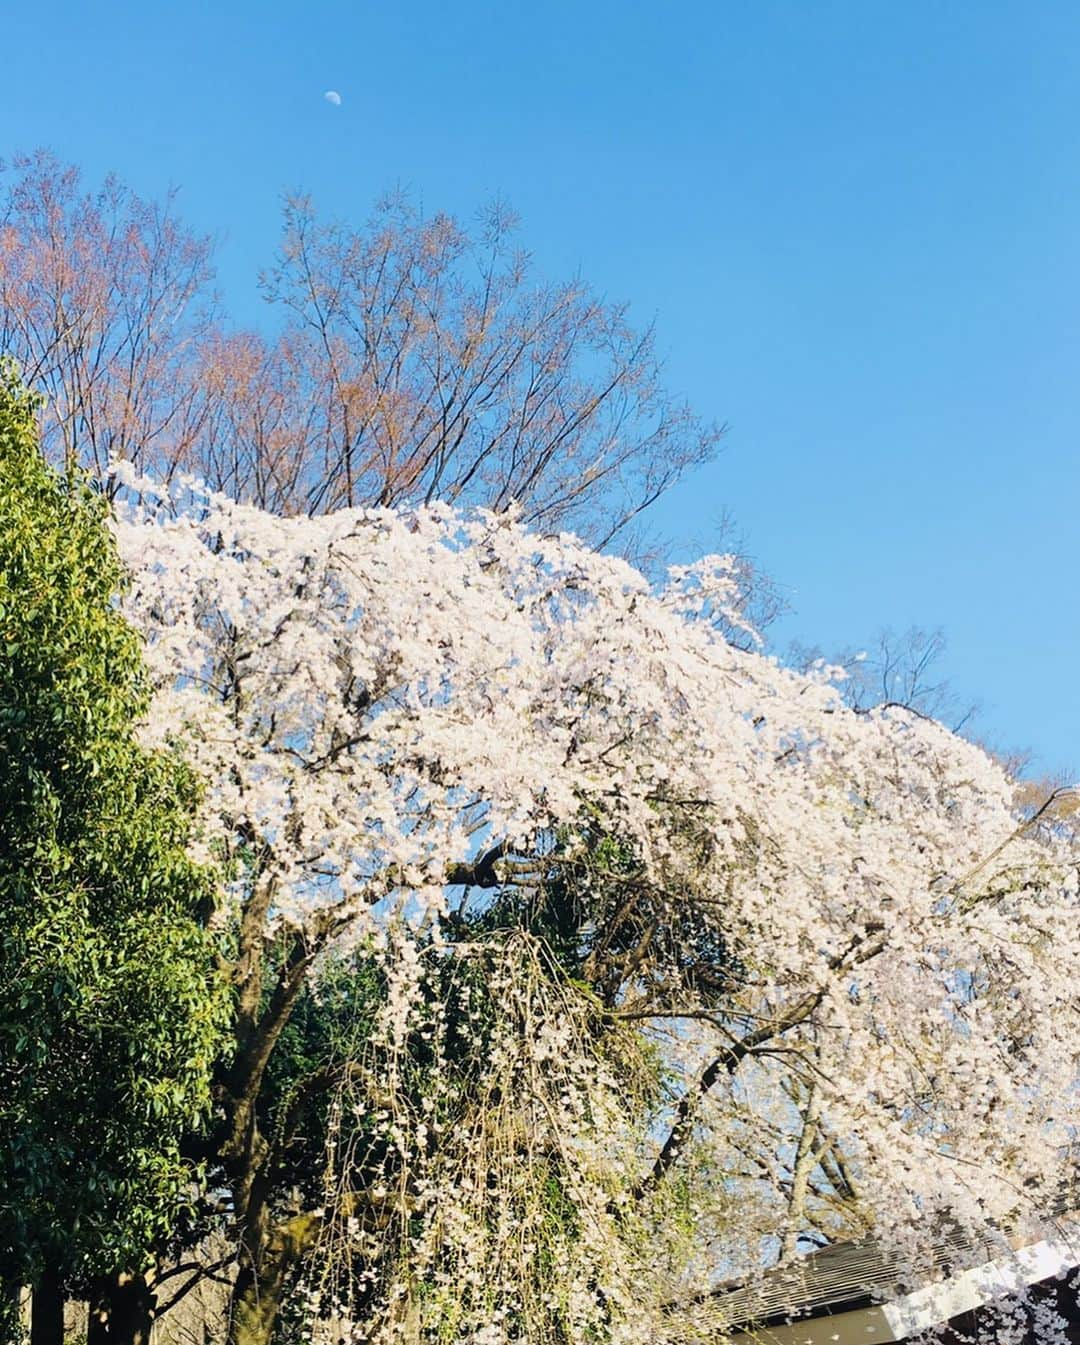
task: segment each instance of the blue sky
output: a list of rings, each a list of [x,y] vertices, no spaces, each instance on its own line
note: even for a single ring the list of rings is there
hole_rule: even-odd
[[[184,217],[221,238],[220,280],[231,310],[244,322],[261,317],[254,272],[272,256],[282,189],[303,186],[327,213],[361,219],[382,189],[403,184],[428,208],[470,212],[496,193],[515,205],[539,268],[555,275],[577,270],[644,322],[655,317],[671,386],[730,428],[722,458],[663,501],[653,522],[687,550],[711,548],[723,512],[733,512],[753,555],[783,586],[794,608],[780,634],[831,647],[871,642],[879,626],[943,626],[949,641],[946,671],[965,695],[983,701],[982,731],[1001,744],[1032,747],[1042,768],[1080,768],[1080,611],[1076,594],[1080,451],[1080,9],[1074,0],[755,0],[397,3],[358,0],[58,3],[7,8],[0,101],[0,155],[45,144],[95,178],[112,168],[144,194],[179,185]]]

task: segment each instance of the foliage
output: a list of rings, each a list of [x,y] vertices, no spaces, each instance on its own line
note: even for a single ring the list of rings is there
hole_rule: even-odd
[[[280,253],[262,283],[284,320],[273,337],[227,331],[213,310],[210,245],[114,181],[87,195],[75,173],[40,155],[17,165],[0,221],[0,339],[53,396],[41,420],[54,455],[90,464],[126,505],[113,526],[134,581],[126,590],[92,490],[42,469],[18,392],[5,392],[3,668],[1,842],[0,1122],[17,1138],[0,1218],[8,1276],[66,1252],[68,1274],[134,1264],[167,1227],[188,1176],[176,1137],[205,1111],[219,1015],[209,984],[208,923],[222,936],[234,993],[202,1195],[223,1193],[234,1259],[232,1345],[264,1345],[280,1326],[382,1342],[668,1340],[720,1277],[877,1224],[902,1264],[929,1227],[1010,1228],[1045,1203],[1076,1125],[1077,834],[1071,791],[1034,798],[989,756],[933,721],[949,704],[927,671],[941,642],[915,632],[842,679],[818,660],[798,674],[761,655],[746,610],[762,586],[727,557],[676,568],[660,586],[557,529],[610,540],[718,438],[663,389],[650,337],[583,285],[537,281],[503,210],[471,229],[389,199],[360,230],[321,220],[303,197],[288,201]],[[154,694],[139,746],[130,726],[147,708],[135,644],[114,606],[143,632]],[[191,858],[222,860],[232,885],[211,920],[211,889]],[[170,752],[178,743],[207,784],[191,834],[197,790]],[[245,505],[184,481],[189,466]]]
[[[64,478],[46,465],[38,449],[31,401],[6,363],[0,370],[0,793],[0,1110],[0,1262],[6,1279],[34,1279],[46,1261],[70,1278],[138,1267],[184,1197],[194,1173],[180,1157],[180,1139],[208,1112],[210,1071],[220,1045],[225,998],[212,970],[214,950],[202,926],[215,897],[212,876],[190,862],[185,850],[198,797],[193,775],[174,756],[142,747],[135,728],[149,705],[139,639],[117,609],[124,573],[107,523],[107,502],[79,477]]]
[[[385,979],[376,961],[359,951],[347,957],[333,957],[321,969],[317,982],[306,984],[272,1055],[259,1099],[258,1122],[264,1133],[271,1138],[278,1161],[272,1178],[279,1187],[294,1192],[309,1205],[318,1205],[324,1177],[324,1162],[328,1138],[330,1101],[343,1073],[365,1051],[385,996]]]

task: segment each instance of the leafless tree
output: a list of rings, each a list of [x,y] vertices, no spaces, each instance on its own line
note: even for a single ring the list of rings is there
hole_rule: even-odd
[[[285,513],[319,512],[344,505],[406,505],[441,500],[502,511],[517,506],[531,525],[574,530],[600,545],[626,534],[636,518],[687,470],[712,456],[721,432],[665,391],[651,327],[635,329],[624,306],[607,302],[579,279],[556,283],[541,279],[516,241],[516,219],[502,206],[491,207],[471,229],[443,213],[426,217],[401,196],[385,199],[362,228],[322,221],[306,196],[286,199],[281,247],[260,283],[283,320],[270,334],[230,330],[214,300],[211,241],[187,230],[176,217],[174,194],[160,203],[144,200],[111,176],[97,193],[83,190],[78,171],[41,152],[14,161],[0,199],[0,345],[48,397],[44,436],[51,452],[101,473],[117,457],[164,476],[189,468],[239,498]]]
[[[941,663],[948,646],[943,630],[913,626],[899,633],[887,628],[881,629],[870,649],[848,649],[826,658],[826,662],[843,668],[847,675],[842,685],[845,702],[859,712],[881,705],[902,706],[924,716],[940,720],[957,733],[968,733],[979,712],[979,703],[966,700],[941,671]],[[789,649],[788,660],[794,666],[805,669],[824,656],[820,648],[795,644]]]
[[[78,171],[42,151],[15,160],[0,198],[0,350],[17,358],[27,379],[47,395],[43,432],[46,449],[69,463],[79,462],[100,473],[112,461],[120,458],[165,472],[194,457],[206,414],[206,398],[198,374],[202,349],[215,320],[210,241],[191,232],[177,219],[173,193],[162,202],[145,201],[112,176],[95,192],[83,191]]]
[[[602,543],[610,540],[689,468],[712,456],[720,433],[664,392],[651,329],[634,330],[623,306],[606,303],[579,280],[553,284],[535,277],[528,255],[515,246],[516,219],[503,207],[492,207],[471,231],[446,214],[426,218],[401,196],[384,200],[363,229],[321,222],[307,197],[288,198],[282,243],[275,265],[261,278],[267,299],[286,308],[290,321],[273,359],[283,376],[295,382],[308,413],[294,440],[304,466],[297,476],[307,510],[350,504],[392,505],[441,499],[504,510],[517,502],[531,525],[572,528]]]

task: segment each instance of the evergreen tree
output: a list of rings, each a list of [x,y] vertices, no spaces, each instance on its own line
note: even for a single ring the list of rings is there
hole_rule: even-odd
[[[210,1073],[219,1050],[226,1005],[206,920],[215,898],[212,874],[192,861],[187,851],[197,798],[197,780],[179,758],[143,747],[136,730],[149,705],[140,641],[118,611],[125,574],[107,523],[108,504],[83,478],[63,476],[46,464],[38,446],[34,404],[8,363],[0,367],[0,1136],[0,1273],[9,1286],[34,1285],[34,1337],[43,1342],[58,1338],[64,1293],[114,1283],[144,1315],[148,1304],[141,1278],[151,1245],[165,1236],[185,1200],[193,1175],[179,1142],[210,1111]]]

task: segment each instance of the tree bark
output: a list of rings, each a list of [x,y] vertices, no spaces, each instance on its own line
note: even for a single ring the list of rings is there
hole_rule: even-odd
[[[64,1345],[64,1297],[56,1267],[47,1264],[32,1292],[31,1309],[31,1345]]]
[[[242,1254],[233,1299],[229,1328],[228,1345],[270,1345],[291,1269],[316,1235],[321,1218],[313,1213],[304,1213],[279,1223],[265,1236],[258,1261],[249,1253]]]
[[[815,1082],[811,1084],[804,1108],[804,1120],[792,1171],[792,1182],[788,1213],[788,1222],[782,1238],[780,1257],[781,1262],[787,1262],[795,1256],[798,1248],[798,1239],[802,1228],[811,1174],[818,1157],[815,1149],[821,1101],[820,1090]]]

